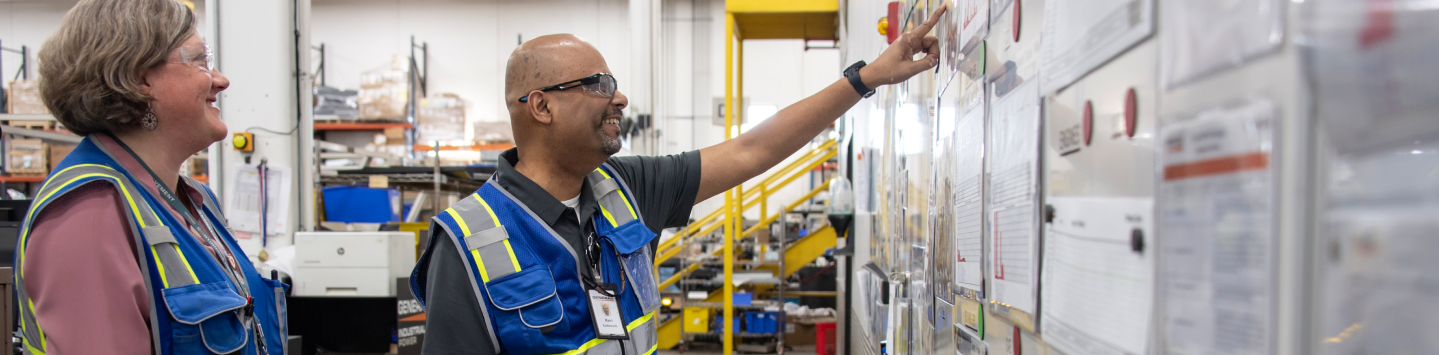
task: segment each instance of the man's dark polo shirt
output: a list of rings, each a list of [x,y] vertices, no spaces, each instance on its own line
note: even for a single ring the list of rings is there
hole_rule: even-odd
[[[428,275],[427,327],[422,352],[426,354],[498,354],[493,347],[477,300],[473,293],[464,262],[459,256],[454,243],[441,231],[431,231],[434,244]],[[682,154],[658,157],[640,156],[611,157],[606,161],[630,189],[644,224],[657,233],[664,228],[685,226],[695,201],[701,177],[701,164],[699,151],[689,151]],[[494,180],[506,189],[521,203],[527,206],[577,251],[579,265],[588,272],[589,265],[584,251],[586,232],[593,231],[592,218],[585,218],[582,226],[574,213],[564,213],[569,209],[537,184],[513,169],[518,160],[516,149],[510,149],[501,154]],[[580,191],[579,214],[592,217],[599,208],[587,178]],[[649,244],[652,252],[659,242],[657,238]]]

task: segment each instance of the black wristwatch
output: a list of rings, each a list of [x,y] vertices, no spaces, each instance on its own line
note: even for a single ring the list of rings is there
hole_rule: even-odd
[[[860,60],[844,70],[843,74],[856,91],[864,98],[870,98],[875,92],[875,90],[867,87],[862,81],[859,74],[859,70],[865,66],[866,66],[866,62]]]

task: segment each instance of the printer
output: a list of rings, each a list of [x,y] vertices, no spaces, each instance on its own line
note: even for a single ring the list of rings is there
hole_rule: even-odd
[[[293,296],[345,297],[396,297],[396,278],[409,277],[416,260],[416,235],[412,232],[297,232],[295,236],[294,283]]]

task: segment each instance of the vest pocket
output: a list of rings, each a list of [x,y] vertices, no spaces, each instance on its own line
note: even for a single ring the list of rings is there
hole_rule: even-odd
[[[486,292],[492,305],[501,311],[516,312],[520,321],[524,326],[537,329],[553,326],[563,321],[564,307],[556,293],[556,284],[548,268],[534,267],[485,283]]]
[[[170,337],[177,353],[204,353],[225,354],[240,350],[248,341],[249,332],[234,311],[247,305],[247,300],[234,292],[228,281],[222,281],[162,289],[166,308],[174,320]]]

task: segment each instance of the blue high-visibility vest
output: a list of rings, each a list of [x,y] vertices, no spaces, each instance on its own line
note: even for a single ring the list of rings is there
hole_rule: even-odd
[[[578,257],[585,250],[575,250],[527,207],[492,179],[475,192],[432,219],[431,231],[443,230],[454,244],[466,266],[473,292],[479,303],[494,348],[505,354],[621,354],[649,355],[657,350],[657,304],[641,305],[642,292],[657,292],[652,282],[645,290],[630,282],[655,271],[637,267],[625,268],[621,258],[636,257],[647,265],[653,261],[646,246],[657,235],[643,224],[629,189],[608,166],[602,166],[587,176],[601,209],[592,216],[602,250],[600,269],[604,282],[620,285],[618,301],[622,318],[629,333],[629,340],[604,340],[596,336]],[[426,288],[429,264],[434,245],[433,241],[420,259],[411,277],[411,289],[422,306],[427,301]]]
[[[150,324],[151,343],[155,354],[260,354],[256,334],[261,332],[268,355],[288,354],[285,342],[287,336],[285,298],[286,284],[260,277],[233,239],[212,193],[205,185],[187,177],[185,182],[202,193],[199,218],[204,227],[217,233],[219,240],[233,250],[248,287],[244,291],[227,276],[224,268],[187,229],[184,222],[175,218],[149,190],[139,185],[129,172],[92,136],[86,138],[61,162],[46,180],[23,221],[17,244],[14,275],[25,354],[42,355],[46,353],[45,324],[36,321],[35,305],[46,301],[30,299],[23,282],[26,245],[33,239],[47,236],[29,234],[35,220],[50,203],[81,186],[99,183],[114,188],[121,194],[140,268],[146,276],[146,290],[150,298]]]

